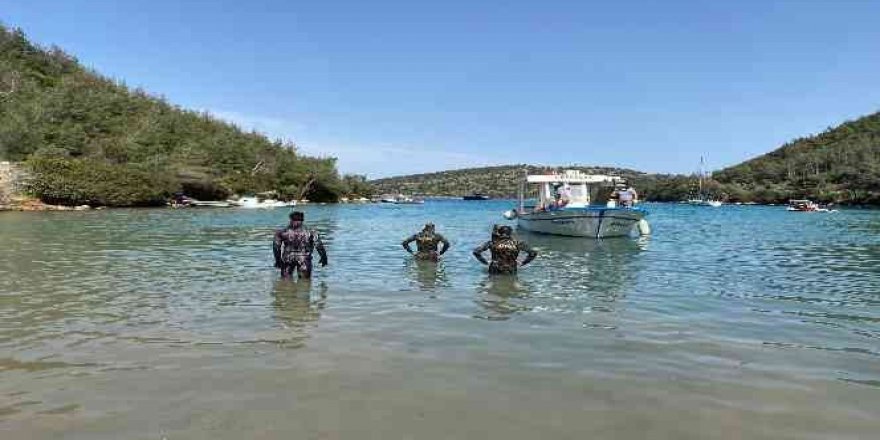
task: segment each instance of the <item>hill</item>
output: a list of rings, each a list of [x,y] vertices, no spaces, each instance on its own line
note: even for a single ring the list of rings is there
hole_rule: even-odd
[[[186,110],[168,103],[163,99],[102,76],[84,67],[74,58],[56,47],[44,48],[31,43],[21,30],[0,26],[0,160],[22,162],[30,177],[25,186],[28,191],[50,203],[74,205],[82,204],[128,206],[163,204],[172,193],[182,191],[198,198],[215,199],[230,195],[275,191],[285,197],[305,197],[318,201],[333,201],[345,193],[369,191],[362,177],[338,175],[334,158],[317,158],[300,155],[293,144],[270,140],[257,132],[248,132],[208,114]]]
[[[875,205],[880,205],[880,112],[839,125],[817,135],[793,140],[774,151],[731,167],[716,172],[704,182],[704,192],[711,197],[733,202],[786,203],[789,199],[808,198],[825,203]],[[588,173],[611,174],[622,176],[634,184],[644,199],[652,201],[679,201],[696,195],[697,175],[650,174],[633,170],[604,167],[542,167],[523,165],[500,166],[464,169],[373,180],[376,192],[455,196],[479,192],[496,197],[511,197],[516,195],[518,182],[526,169],[531,173],[551,170],[578,169]]]
[[[721,184],[721,189],[735,199],[750,199],[760,202],[783,202],[793,198],[809,198],[823,202],[880,205],[880,112],[831,128],[817,135],[794,140],[771,152],[738,165],[716,172],[712,177]]]
[[[515,197],[524,172],[532,174],[569,169],[575,169],[592,174],[609,174],[623,177],[634,184],[642,196],[655,201],[677,201],[685,197],[695,184],[695,177],[684,176],[650,174],[634,170],[610,167],[569,166],[559,167],[546,167],[520,164],[488,167],[472,168],[378,179],[370,182],[377,193],[394,193],[415,194],[427,196],[461,196],[475,192],[486,194],[496,198]]]

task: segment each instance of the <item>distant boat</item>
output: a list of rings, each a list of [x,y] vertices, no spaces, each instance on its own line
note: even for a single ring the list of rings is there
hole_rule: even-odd
[[[481,193],[471,193],[473,194],[463,196],[463,200],[476,201],[489,200],[490,198],[489,196]]]
[[[272,208],[296,206],[296,201],[287,202],[270,199],[261,200],[256,197],[242,197],[236,200],[229,200],[228,203],[233,206],[248,209],[265,209]]]
[[[686,201],[685,203],[696,206],[702,206],[719,207],[723,205],[723,202],[716,200],[699,198],[697,199],[691,199]]]
[[[799,212],[834,212],[818,204],[809,200],[804,199],[802,200],[790,200],[786,211]]]
[[[697,197],[686,200],[684,203],[696,206],[700,206],[719,207],[723,205],[723,202],[709,197],[703,190],[703,180],[706,174],[703,155],[700,159],[700,170],[698,182],[698,192]]]
[[[395,204],[425,204],[423,199],[409,197],[401,194],[402,195],[390,196],[386,196],[380,199],[380,203]]]
[[[215,201],[201,201],[193,199],[190,199],[188,205],[194,207],[199,207],[222,208],[227,208],[232,206],[229,202]]]

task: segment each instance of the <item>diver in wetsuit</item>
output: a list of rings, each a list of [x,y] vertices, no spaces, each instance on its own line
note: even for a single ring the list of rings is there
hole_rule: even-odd
[[[275,267],[281,269],[281,278],[291,278],[296,272],[301,279],[310,279],[312,271],[312,256],[313,250],[317,250],[320,257],[319,262],[323,268],[328,264],[327,255],[319,234],[315,231],[308,229],[303,225],[304,213],[299,211],[295,211],[290,214],[290,223],[286,228],[276,232],[273,243],[273,251],[275,262]]]
[[[438,261],[440,256],[450,249],[450,243],[443,236],[435,232],[435,225],[428,222],[420,232],[411,236],[402,242],[402,246],[408,253],[412,254],[419,260],[434,261]],[[416,242],[417,250],[415,253],[410,247],[410,243]],[[441,242],[443,246],[440,248]]]
[[[537,256],[537,252],[532,249],[528,244],[512,237],[512,228],[509,226],[497,226],[493,228],[492,240],[488,241],[476,248],[473,252],[474,257],[482,263],[489,266],[489,272],[495,274],[512,274],[517,272],[518,266],[524,266],[528,264]],[[483,254],[486,250],[490,250],[491,254],[491,263],[484,258]],[[526,257],[520,264],[518,261],[519,252],[526,252]]]

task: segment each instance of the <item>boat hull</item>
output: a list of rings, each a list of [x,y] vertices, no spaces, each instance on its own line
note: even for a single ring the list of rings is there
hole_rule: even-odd
[[[832,212],[832,211],[826,208],[801,209],[789,207],[788,206],[787,211],[792,212]]]
[[[243,197],[235,200],[226,200],[230,205],[238,208],[251,209],[270,209],[284,207],[296,207],[296,201],[285,202],[276,200],[262,200],[252,197]]]
[[[194,201],[190,202],[189,206],[200,208],[227,208],[232,206],[231,204],[226,202],[210,201]]]
[[[644,218],[646,213],[642,209],[616,208],[590,208],[588,209],[565,210],[520,214],[517,218],[519,228],[533,232],[565,236],[602,238],[611,237],[628,236],[640,221]]]
[[[723,202],[715,200],[707,200],[698,199],[694,200],[690,200],[686,201],[687,204],[695,206],[719,207],[723,205]]]

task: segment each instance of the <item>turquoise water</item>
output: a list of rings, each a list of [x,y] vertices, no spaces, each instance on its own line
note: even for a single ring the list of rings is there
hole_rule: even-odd
[[[308,223],[324,235],[331,261],[310,284],[280,281],[271,265],[270,241],[273,228],[285,224],[285,210],[115,210],[86,212],[0,213],[0,427],[12,438],[501,438],[875,438],[880,425],[880,220],[879,211],[849,210],[836,213],[790,213],[778,207],[648,205],[654,235],[648,238],[583,240],[520,233],[541,255],[516,277],[491,277],[470,255],[511,202],[430,201],[422,206],[357,205],[305,207]],[[453,245],[440,265],[414,263],[400,247],[401,240],[431,220]]]

